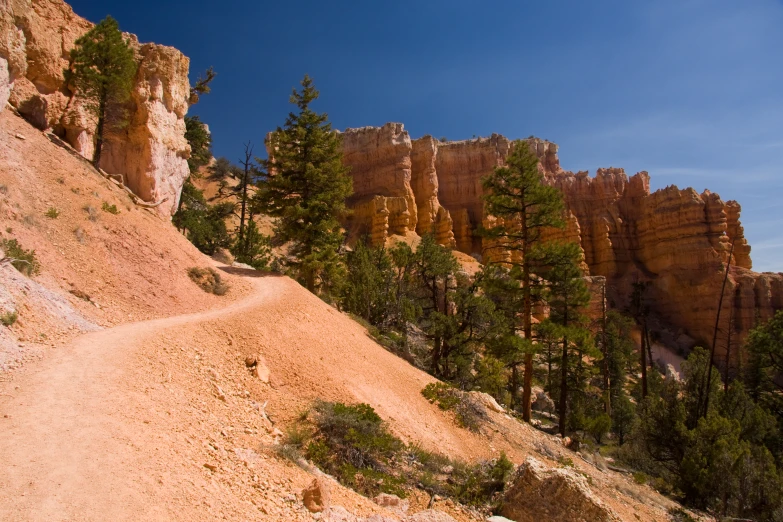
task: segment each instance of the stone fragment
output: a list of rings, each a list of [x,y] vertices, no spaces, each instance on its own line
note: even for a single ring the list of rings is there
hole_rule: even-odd
[[[325,480],[319,477],[313,479],[312,483],[302,491],[303,501],[304,506],[311,512],[316,513],[326,511],[330,506],[330,492],[329,487]]]
[[[380,506],[402,513],[406,512],[409,507],[409,502],[393,494],[381,493],[374,498],[373,501]]]

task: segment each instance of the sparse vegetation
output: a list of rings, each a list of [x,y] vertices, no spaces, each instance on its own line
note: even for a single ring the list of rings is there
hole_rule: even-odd
[[[116,215],[120,213],[119,209],[117,208],[115,204],[108,204],[110,203],[104,201],[102,204],[102,210],[109,213]]]
[[[93,222],[95,222],[98,220],[99,216],[96,208],[91,205],[86,205],[82,208],[87,214],[88,219]]]
[[[19,314],[15,311],[7,311],[0,314],[0,321],[4,326],[9,327],[16,323]]]
[[[56,219],[60,214],[60,211],[53,207],[50,207],[45,214],[45,216],[52,219]]]
[[[390,433],[380,416],[367,404],[348,405],[318,401],[307,416],[300,418],[297,425],[288,429],[284,448],[277,453],[296,461],[304,456],[325,472],[333,475],[343,484],[367,496],[373,496],[380,492],[392,493],[404,498],[413,489],[422,489],[431,495],[441,495],[467,505],[485,508],[497,502],[513,469],[511,461],[503,455],[494,460],[471,465],[427,451],[416,445],[407,445]]]
[[[446,383],[439,382],[428,384],[422,391],[422,395],[432,403],[436,403],[440,409],[448,411],[453,410],[459,425],[471,431],[478,432],[483,422],[487,420],[487,415],[484,407],[480,404],[469,394],[463,391],[457,389]]]
[[[212,268],[205,268],[193,267],[188,270],[189,278],[206,292],[221,296],[226,294],[229,288],[227,284],[223,282],[220,274]]]
[[[40,264],[36,258],[35,251],[22,248],[16,239],[2,239],[2,249],[6,258],[10,260],[12,265],[20,272],[28,276],[37,275],[40,271]]]
[[[80,244],[85,244],[86,242],[86,234],[82,226],[77,226],[74,230],[74,235],[77,240]]]

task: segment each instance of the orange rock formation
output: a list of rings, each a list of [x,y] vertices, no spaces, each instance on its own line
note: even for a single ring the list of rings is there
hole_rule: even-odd
[[[724,202],[717,194],[672,186],[650,193],[649,176],[645,171],[629,177],[619,168],[599,169],[593,178],[586,172],[565,172],[560,166],[556,144],[530,137],[527,141],[537,153],[546,181],[562,190],[568,210],[566,229],[549,234],[552,239],[577,241],[582,247],[588,274],[605,277],[609,302],[622,309],[627,306],[634,281],[650,282],[646,295],[652,314],[651,320],[664,343],[687,350],[697,343],[707,346],[711,344],[723,275],[733,241],[734,247],[719,335],[719,351],[724,349],[730,314],[733,318],[733,338],[740,342],[758,318],[764,320],[783,307],[783,274],[752,273],[750,250],[739,219],[741,207],[736,201]],[[493,217],[484,215],[481,179],[503,164],[513,143],[501,135],[454,142],[440,142],[428,136],[413,141],[400,123],[346,130],[344,143],[345,163],[351,166],[356,194],[351,203],[356,210],[349,228],[370,234],[374,244],[382,244],[389,235],[415,231],[421,235],[433,229],[439,242],[480,259],[496,257],[477,233],[478,226]]]
[[[95,119],[65,84],[63,72],[69,65],[69,54],[76,40],[94,25],[75,14],[70,6],[61,0],[0,0],[0,112],[8,101],[29,121],[41,129],[51,129],[84,156],[91,158],[94,151]],[[185,128],[184,118],[189,102],[188,58],[174,48],[152,44],[140,44],[134,35],[127,35],[135,51],[139,66],[132,94],[130,123],[122,133],[108,137],[100,166],[109,173],[122,174],[127,185],[144,200],[152,202],[166,201],[157,210],[167,217],[176,210],[181,188],[188,173],[187,160],[191,150],[184,136]]]

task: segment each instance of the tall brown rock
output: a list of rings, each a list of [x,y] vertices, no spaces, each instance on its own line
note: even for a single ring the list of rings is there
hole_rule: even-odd
[[[50,129],[66,141],[85,157],[91,158],[94,151],[95,118],[85,110],[82,103],[65,84],[63,70],[69,66],[70,51],[76,40],[94,25],[75,14],[70,6],[61,0],[0,0],[0,112],[8,101],[29,121],[40,129]],[[153,202],[166,201],[156,208],[161,215],[170,216],[176,209],[182,185],[189,172],[186,164],[191,150],[184,137],[185,129],[184,117],[188,107],[189,89],[188,70],[190,60],[174,48],[152,44],[140,44],[134,35],[127,35],[135,51],[139,67],[132,93],[131,116],[128,127],[120,133],[108,137],[100,166],[108,172],[123,175],[126,184],[144,200]]]
[[[577,242],[583,249],[585,271],[606,288],[608,301],[621,309],[627,307],[634,282],[649,281],[647,296],[656,330],[665,343],[688,349],[695,343],[711,345],[722,280],[732,242],[734,247],[719,339],[719,354],[723,349],[730,314],[734,316],[733,337],[739,344],[758,318],[766,319],[783,306],[783,275],[753,273],[750,252],[739,218],[741,207],[736,201],[725,202],[716,194],[671,186],[651,193],[649,173],[641,172],[629,177],[621,168],[599,169],[593,178],[586,172],[566,172],[560,167],[557,144],[531,137],[525,141],[536,151],[546,182],[561,188],[568,211],[566,229],[547,231],[548,239]],[[440,142],[429,136],[411,141],[401,124],[388,124],[380,128],[348,129],[344,146],[346,164],[351,166],[357,193],[350,204],[356,209],[350,228],[365,230],[376,244],[382,244],[390,234],[424,233],[435,228],[438,241],[483,260],[506,261],[507,253],[482,240],[476,229],[495,218],[484,215],[481,180],[506,160],[513,143],[501,135],[455,142]]]
[[[454,225],[450,213],[441,205],[438,197],[439,185],[436,167],[436,162],[438,151],[438,142],[431,135],[412,141],[411,164],[412,179],[411,184],[416,201],[418,218],[416,232],[420,235],[434,233],[437,243],[453,248],[457,246],[454,236]]]
[[[350,167],[354,193],[347,202],[354,210],[349,227],[349,234],[354,238],[369,234],[374,244],[381,244],[386,235],[380,237],[379,232],[383,228],[390,234],[404,235],[417,229],[417,205],[411,185],[411,155],[412,145],[409,134],[400,123],[388,123],[381,128],[367,127],[355,129],[347,129],[343,135],[343,160],[345,165]]]

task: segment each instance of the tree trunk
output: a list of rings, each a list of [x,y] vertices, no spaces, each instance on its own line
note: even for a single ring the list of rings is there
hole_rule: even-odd
[[[515,362],[511,367],[512,372],[511,381],[511,406],[510,404],[512,410],[517,407],[518,399],[517,395],[519,386],[519,375],[518,366]]]
[[[719,324],[721,312],[725,289],[730,269],[734,246],[734,240],[732,240],[728,261],[725,267],[725,272],[718,305],[713,340],[708,367],[706,382],[703,382],[702,388],[704,391],[704,408],[700,416],[701,417],[706,417],[709,406],[709,393],[712,369],[716,348]]]
[[[727,342],[725,362],[724,388],[724,392],[728,392],[729,380],[729,376],[731,353],[731,341],[733,324],[734,306],[733,302],[730,310],[729,323],[727,335]]]
[[[646,398],[648,393],[647,382],[647,364],[646,357],[647,353],[646,348],[646,332],[647,328],[646,324],[646,320],[644,317],[642,321],[641,344],[641,361],[642,383],[642,398]]]
[[[100,168],[100,163],[104,138],[103,137],[105,125],[106,95],[103,91],[100,97],[98,111],[98,120],[96,130],[96,141],[95,150],[93,158],[93,164],[96,169]]]
[[[532,301],[530,283],[530,264],[529,255],[530,246],[528,240],[528,234],[526,218],[524,211],[521,215],[521,234],[523,242],[522,277],[523,303],[523,330],[525,339],[532,342]],[[532,393],[533,353],[526,353],[524,361],[523,396],[522,399],[522,416],[524,421],[529,422],[532,420],[532,404],[531,399]]]
[[[246,246],[244,242],[245,216],[246,212],[247,196],[248,174],[249,163],[246,161],[244,166],[243,187],[241,201],[241,209],[239,233],[238,238],[238,242],[240,246],[240,250],[242,254],[246,254]]]
[[[564,337],[563,342],[563,348],[561,362],[561,384],[559,406],[559,431],[561,436],[565,437],[566,429],[567,400],[568,386],[567,382],[568,366],[568,341],[567,337]]]
[[[607,414],[611,415],[611,400],[610,387],[609,364],[609,354],[607,342],[606,327],[607,327],[606,306],[606,280],[602,287],[602,348],[604,360],[603,368],[603,384],[605,399],[604,409]]]

